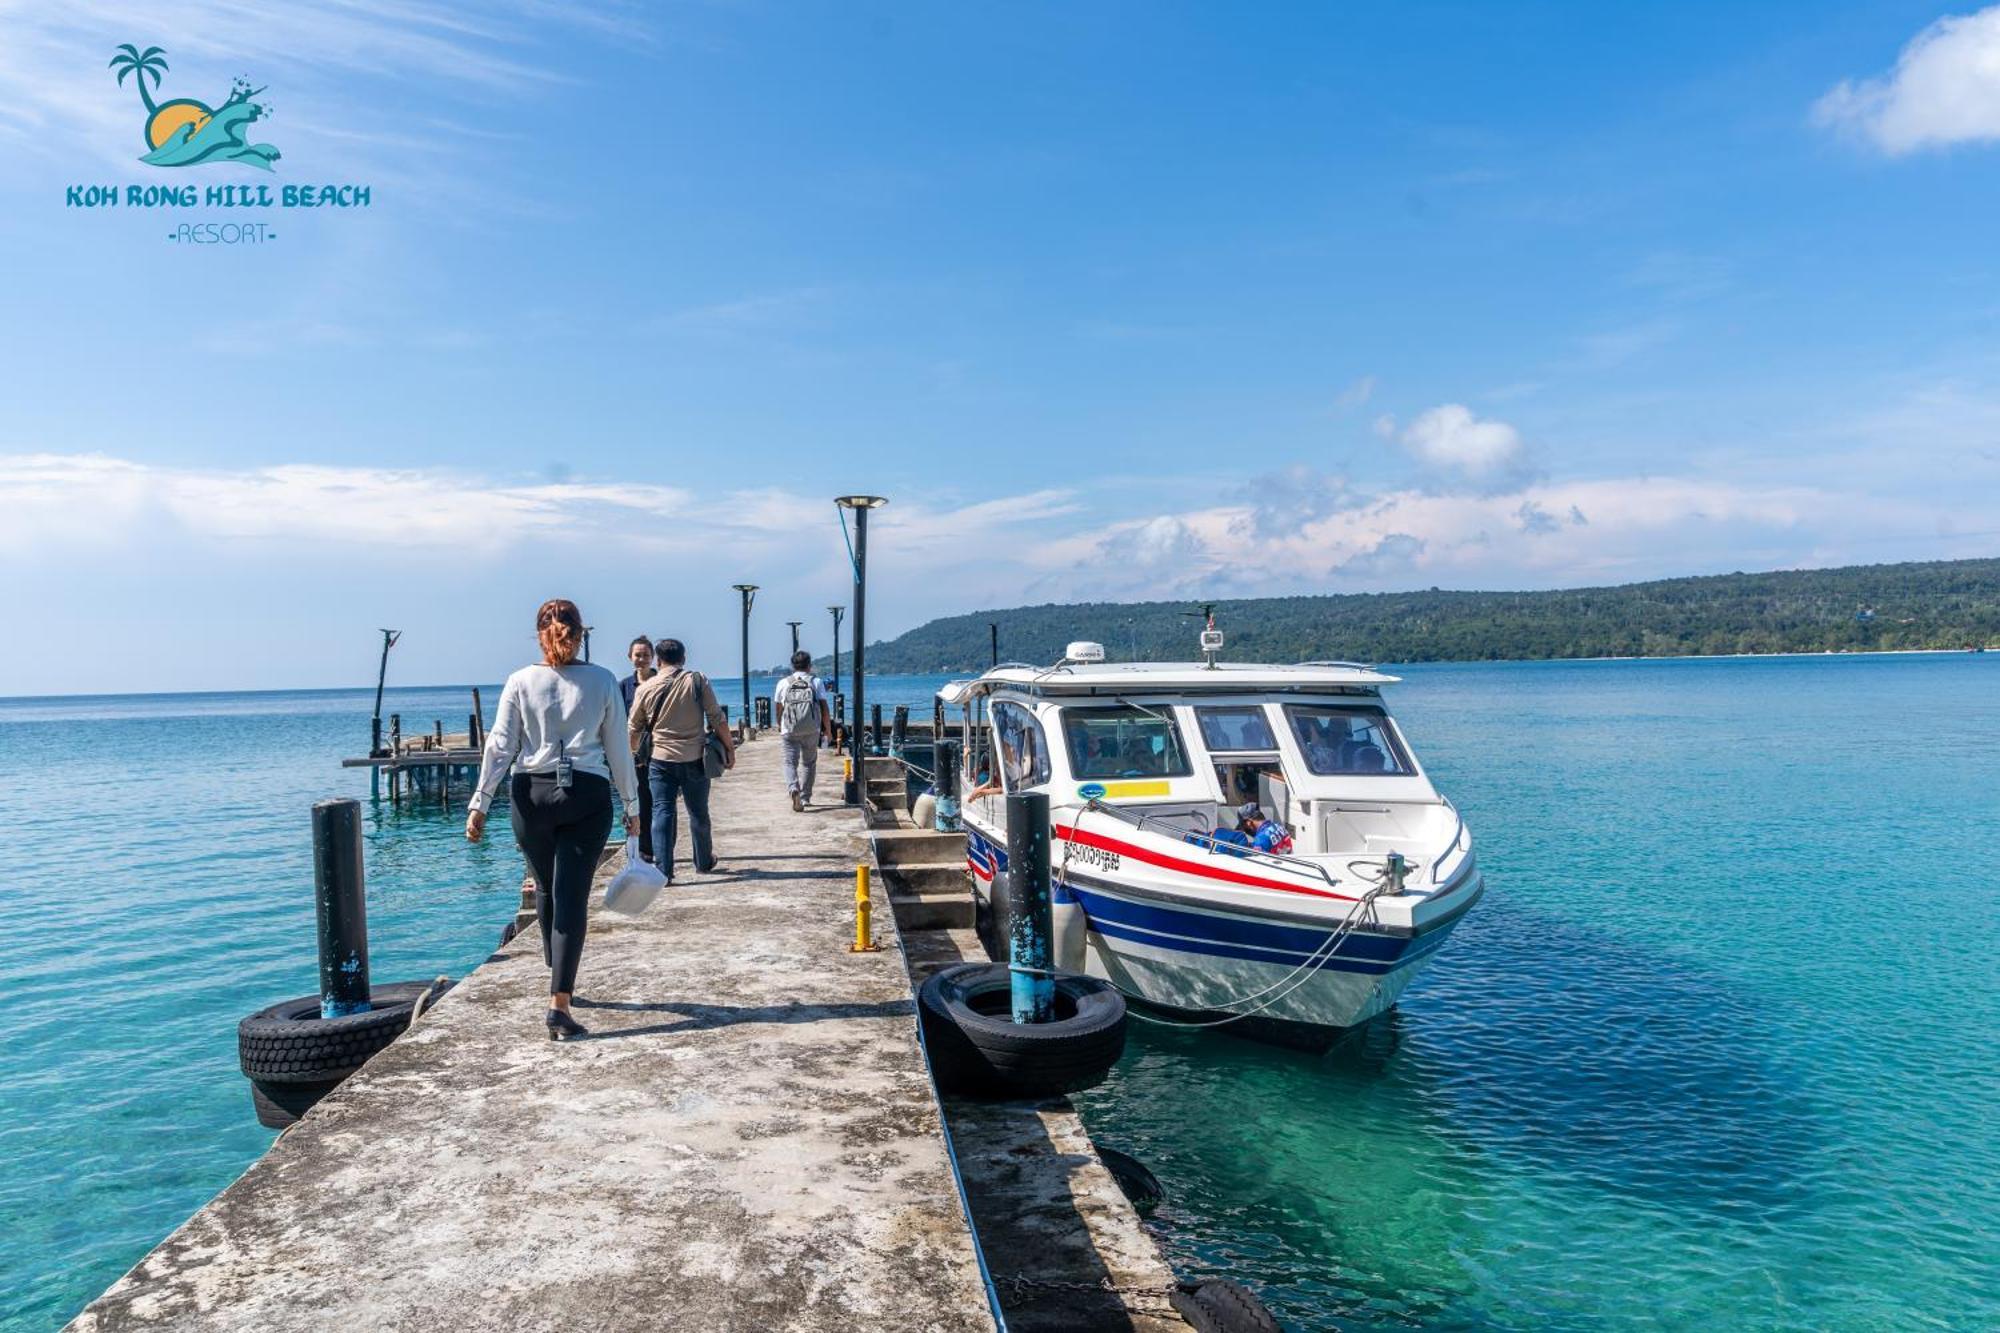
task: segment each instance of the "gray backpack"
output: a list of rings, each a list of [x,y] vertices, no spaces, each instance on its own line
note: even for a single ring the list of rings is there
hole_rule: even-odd
[[[797,739],[815,736],[820,731],[820,719],[816,701],[815,679],[808,674],[795,672],[783,681],[775,692],[779,711],[779,729],[783,735]]]

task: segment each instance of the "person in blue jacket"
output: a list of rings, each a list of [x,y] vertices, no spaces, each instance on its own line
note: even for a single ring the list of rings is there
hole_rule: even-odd
[[[1281,824],[1264,816],[1260,807],[1254,802],[1247,802],[1238,808],[1238,828],[1249,840],[1249,844],[1257,850],[1275,854],[1286,854],[1292,850],[1293,840],[1288,830]]]

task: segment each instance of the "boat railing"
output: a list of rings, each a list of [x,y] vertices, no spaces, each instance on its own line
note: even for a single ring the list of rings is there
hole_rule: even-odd
[[[1141,813],[1105,803],[1101,798],[1091,797],[1080,809],[1105,812],[1142,830],[1153,828],[1181,839],[1191,832],[1209,839],[1208,846],[1212,853],[1225,845],[1230,855],[1271,864],[1322,879],[1329,888],[1337,888],[1340,882],[1322,864],[1308,859],[1236,844],[1220,844],[1213,842],[1213,828],[1189,828],[1169,822],[1167,817]]]
[[[1446,848],[1432,863],[1432,882],[1436,885],[1440,880],[1444,866],[1454,852],[1458,851],[1465,835],[1466,827],[1463,815],[1449,799],[1440,797],[1443,804],[1453,812],[1456,820],[1453,835]]]

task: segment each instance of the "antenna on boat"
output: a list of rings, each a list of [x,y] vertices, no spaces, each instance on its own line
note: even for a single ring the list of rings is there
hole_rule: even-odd
[[[1200,645],[1206,669],[1215,670],[1218,666],[1217,660],[1224,644],[1224,636],[1215,626],[1214,610],[1215,604],[1203,603],[1199,612],[1184,612],[1185,616],[1200,616],[1205,623],[1200,635]]]

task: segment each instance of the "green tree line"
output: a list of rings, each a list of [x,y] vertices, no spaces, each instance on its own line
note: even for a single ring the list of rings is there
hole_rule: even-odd
[[[2000,647],[2000,560],[1990,559],[1692,577],[1606,587],[1517,592],[1441,591],[1258,598],[1216,603],[1217,623],[1226,634],[1228,660],[1286,662],[1323,658],[1395,662]],[[1194,660],[1200,623],[1188,602],[1050,604],[977,612],[938,619],[867,648],[870,673],[939,673],[981,670],[989,664],[989,624],[998,626],[1000,659],[1052,663],[1074,639],[1101,641],[1112,659]]]

